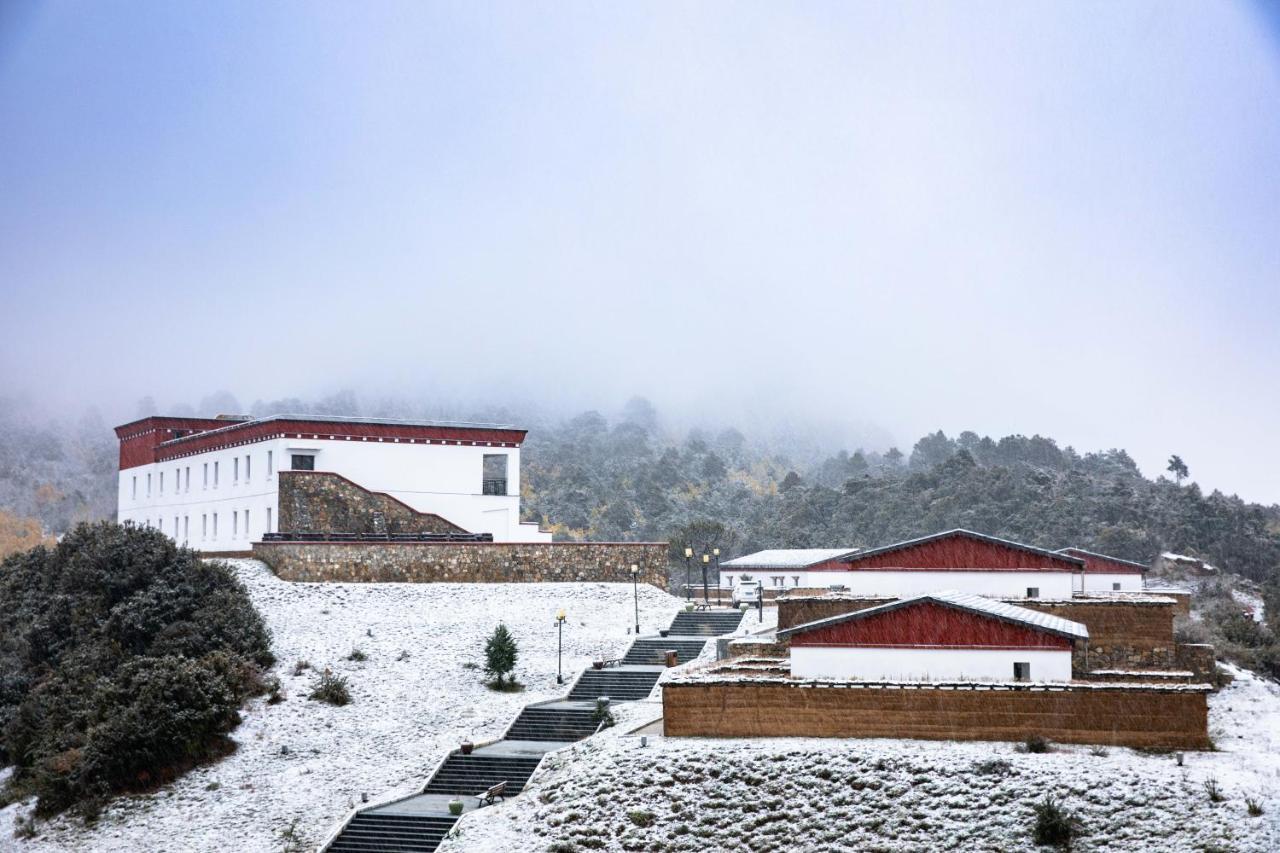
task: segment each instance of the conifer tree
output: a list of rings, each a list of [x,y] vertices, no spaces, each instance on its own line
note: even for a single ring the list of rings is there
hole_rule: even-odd
[[[492,677],[495,686],[501,688],[504,683],[504,677],[513,671],[518,655],[518,648],[514,639],[505,625],[500,623],[486,642],[485,649],[485,672]]]
[[[1174,475],[1177,483],[1180,487],[1182,480],[1189,476],[1189,470],[1187,466],[1180,456],[1175,454],[1170,457],[1167,470]]]

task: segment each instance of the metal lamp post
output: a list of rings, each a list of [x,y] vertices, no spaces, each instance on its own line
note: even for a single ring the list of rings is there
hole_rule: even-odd
[[[563,684],[562,669],[562,641],[563,625],[566,618],[566,614],[564,609],[557,610],[556,619],[558,630],[557,667],[557,684]]]
[[[704,604],[709,604],[709,597],[707,571],[710,560],[710,555],[704,553],[702,556],[702,581],[704,596]]]
[[[691,559],[693,555],[693,550],[691,546],[686,546],[684,550],[684,554],[686,565],[686,596],[687,600],[691,600]]]
[[[722,587],[722,580],[720,574],[719,562],[720,550],[717,546],[712,551],[714,559],[714,575],[717,582],[718,594],[718,603],[722,603],[723,596],[721,591]]]
[[[639,567],[635,564],[631,564],[630,569],[633,579],[633,591],[635,606],[635,631],[637,638],[640,631],[640,625],[638,605],[638,577]]]

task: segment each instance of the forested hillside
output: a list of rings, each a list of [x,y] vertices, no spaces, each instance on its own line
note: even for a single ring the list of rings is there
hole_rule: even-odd
[[[1008,436],[997,440],[966,432],[953,439],[939,432],[920,439],[908,453],[840,452],[808,465],[756,448],[734,428],[714,434],[695,432],[676,440],[660,432],[648,408],[634,405],[614,424],[594,412],[580,415],[559,428],[531,432],[524,461],[525,512],[546,522],[562,537],[602,539],[683,539],[708,536],[708,523],[725,526],[717,543],[727,555],[765,547],[873,546],[959,526],[1047,547],[1078,546],[1145,562],[1164,549],[1199,556],[1223,568],[1260,581],[1280,568],[1280,506],[1265,507],[1165,479],[1146,480],[1123,449],[1081,454],[1043,437]]]
[[[673,430],[645,400],[632,400],[615,419],[591,411],[565,421],[500,411],[443,412],[398,401],[366,404],[348,392],[310,404],[297,400],[254,403],[254,414],[281,411],[384,416],[514,420],[531,428],[523,457],[524,512],[565,539],[705,540],[712,536],[726,556],[768,546],[870,546],[960,526],[1048,547],[1074,545],[1144,561],[1164,549],[1190,554],[1258,581],[1280,569],[1280,506],[1263,507],[1166,478],[1146,479],[1123,449],[1081,454],[1040,436],[989,438],[966,432],[952,438],[938,432],[920,439],[908,452],[842,450],[823,457],[808,441],[745,434],[728,425],[719,431]],[[77,520],[110,517],[114,511],[115,443],[108,425],[92,414],[71,422],[18,417],[16,403],[0,406],[0,510],[37,520],[48,533],[63,533]],[[197,408],[236,411],[238,403],[227,395],[214,395]]]

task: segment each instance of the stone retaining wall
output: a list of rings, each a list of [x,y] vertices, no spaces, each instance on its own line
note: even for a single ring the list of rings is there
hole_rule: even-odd
[[[275,529],[284,532],[400,533],[466,533],[464,529],[435,514],[420,512],[386,493],[370,491],[336,473],[303,471],[279,471],[279,515]]]
[[[1209,749],[1206,690],[1152,687],[1080,686],[1062,688],[966,689],[880,685],[823,684],[777,681],[668,682],[663,690],[665,736],[734,737],[788,736],[803,737],[876,737],[951,740],[1024,740],[1034,734],[1063,743],[1093,743],[1135,747],[1183,749]]]
[[[278,576],[287,581],[400,582],[631,582],[630,565],[639,565],[639,582],[666,588],[667,543],[482,543],[388,542],[358,543],[336,542],[254,542],[252,555],[266,563]]]

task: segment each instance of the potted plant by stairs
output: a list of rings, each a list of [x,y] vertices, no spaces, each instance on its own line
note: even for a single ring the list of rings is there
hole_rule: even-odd
[[[464,806],[463,802],[457,798],[449,800],[448,805],[449,813],[454,816],[458,816],[462,814]]]
[[[694,604],[691,602],[686,602],[684,605],[684,610],[687,612],[692,612],[694,609]]]
[[[469,740],[464,740],[460,746],[462,755],[467,755],[471,754],[475,744]]]
[[[603,659],[595,659],[592,663],[593,669],[598,670],[602,670],[604,667],[604,663]]]

